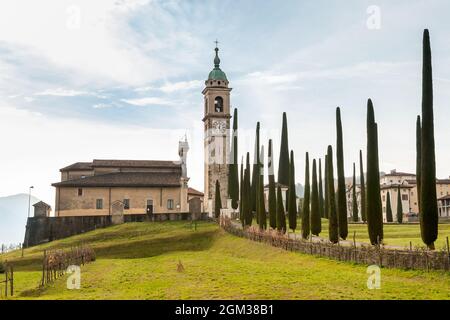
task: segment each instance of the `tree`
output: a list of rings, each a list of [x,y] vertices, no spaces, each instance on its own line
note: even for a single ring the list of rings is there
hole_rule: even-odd
[[[289,169],[290,168],[289,155],[288,138],[287,119],[286,112],[283,112],[282,129],[281,141],[280,150],[279,160],[278,173],[278,183],[287,186],[289,185],[289,176],[290,178]]]
[[[393,222],[393,218],[391,204],[390,193],[388,190],[386,200],[386,221],[389,222]]]
[[[335,193],[334,186],[333,161],[333,157],[332,146],[328,146],[326,161],[327,186],[328,198],[328,204],[329,234],[329,238],[330,242],[335,243],[339,242],[338,226],[338,222],[336,210]]]
[[[254,158],[252,175],[251,188],[251,195],[250,193],[251,201],[251,205],[252,211],[256,212],[256,208],[257,202],[256,198],[258,186],[258,182],[260,174],[259,172],[260,164],[259,154],[260,146],[260,142],[259,138],[260,132],[260,124],[258,121],[257,123],[255,141]],[[258,222],[258,216],[256,213],[256,218]]]
[[[294,233],[297,226],[297,212],[296,201],[295,180],[295,176],[294,157],[294,153],[291,149],[290,158],[289,183],[288,196],[288,206],[287,204],[288,209],[289,227]]]
[[[352,213],[354,223],[359,221],[358,212],[358,206],[356,192],[356,180],[355,163],[353,163],[353,177],[352,196]]]
[[[319,173],[318,184],[319,202],[319,214],[321,218],[323,218],[325,217],[324,208],[324,199],[322,179],[322,171],[321,160],[319,157]]]
[[[436,188],[435,140],[434,135],[433,104],[432,64],[431,59],[431,53],[429,33],[428,29],[425,29],[423,35],[423,60],[422,83],[422,119],[421,142],[421,148],[420,197],[420,216],[421,235],[423,242],[427,245],[429,249],[434,250],[434,244],[438,235],[438,214]]]
[[[400,225],[402,223],[403,219],[403,211],[401,195],[401,191],[400,186],[398,186],[397,199],[397,221]]]
[[[311,226],[310,226],[312,234],[318,236],[321,231],[321,221],[319,195],[317,176],[316,165],[316,159],[313,160],[312,173],[311,198],[310,222]]]
[[[220,211],[222,207],[221,197],[220,192],[220,184],[219,180],[216,180],[215,189],[215,218],[219,218],[220,216]]]
[[[302,231],[302,238],[306,239],[309,237],[310,231],[310,198],[311,194],[309,176],[309,156],[308,152],[306,152],[305,161],[305,178],[304,193],[302,211],[301,225]]]
[[[360,149],[360,185],[361,205],[361,217],[363,222],[365,222],[367,221],[366,216],[366,192],[364,176],[363,165],[362,155],[362,151]]]
[[[325,155],[324,166],[324,179],[325,183],[324,188],[324,218],[328,219],[329,205],[328,187],[327,184],[328,183],[327,168],[328,162],[327,155]]]
[[[276,229],[277,225],[276,219],[277,209],[276,195],[275,180],[273,162],[272,139],[269,139],[268,152],[268,166],[269,188],[268,202],[269,220],[270,226],[272,229]]]
[[[337,206],[339,229],[339,234],[341,238],[345,240],[348,234],[346,191],[345,181],[344,166],[343,143],[343,136],[340,109],[338,106],[336,109],[336,117],[337,139],[337,147],[336,151],[337,161],[338,188],[337,201]]]
[[[276,222],[277,226],[277,230],[283,233],[287,232],[286,231],[286,221],[285,210],[284,210],[282,194],[280,185],[278,185],[277,190],[277,205],[276,209],[277,211]]]
[[[245,220],[245,225],[247,226],[251,226],[252,222],[253,216],[251,205],[250,190],[251,192],[250,183],[250,162],[249,158],[250,156],[248,152],[247,151],[246,160],[246,168],[244,172],[244,181],[243,202],[243,209]]]
[[[233,209],[238,209],[239,191],[239,184],[238,161],[238,138],[237,133],[238,135],[237,127],[238,127],[237,123],[238,119],[237,114],[237,108],[234,109],[233,121],[232,144],[231,144],[229,164],[228,165],[229,169],[228,180],[228,196],[232,200],[231,204]]]
[[[264,148],[262,145],[261,149],[260,160],[260,176],[258,180],[257,201],[257,208],[258,220],[260,229],[266,229],[267,227],[267,220],[265,207],[264,188]]]
[[[367,176],[366,199],[366,211],[368,230],[370,241],[373,245],[380,244],[383,238],[383,228],[382,211],[380,191],[379,166],[378,155],[378,137],[377,126],[375,119],[373,105],[371,99],[368,99],[367,108]]]
[[[243,212],[243,199],[244,179],[244,162],[243,157],[242,157],[240,169],[240,181],[239,196],[240,194],[239,201],[239,218],[243,228],[245,225],[245,218]]]
[[[419,214],[420,212],[420,205],[421,183],[421,129],[421,120],[420,115],[417,116],[416,125],[416,179],[418,198],[418,202]]]

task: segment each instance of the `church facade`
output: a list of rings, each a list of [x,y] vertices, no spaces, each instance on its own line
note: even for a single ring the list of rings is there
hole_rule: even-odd
[[[188,180],[186,165],[187,153],[189,146],[186,140],[179,142],[179,160],[175,161],[143,160],[94,160],[90,162],[78,162],[61,169],[61,181],[53,184],[56,190],[55,205],[55,216],[59,217],[70,216],[96,216],[113,215],[115,208],[120,207],[124,215],[147,215],[151,220],[159,214],[175,214],[192,212],[189,203],[197,200],[203,203],[203,193],[188,187]]]

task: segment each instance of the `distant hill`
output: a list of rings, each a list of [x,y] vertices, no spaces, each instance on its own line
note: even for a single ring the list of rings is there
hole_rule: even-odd
[[[28,194],[18,194],[4,197],[0,197],[0,244],[14,244],[23,242],[28,209]],[[32,196],[31,199],[31,205],[39,201],[40,200]],[[33,207],[31,207],[30,214],[32,217],[33,213]]]

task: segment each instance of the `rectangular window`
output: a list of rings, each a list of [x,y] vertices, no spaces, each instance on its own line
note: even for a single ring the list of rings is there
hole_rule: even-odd
[[[402,200],[408,200],[408,195],[407,194],[403,194],[402,196]]]
[[[385,196],[383,194],[382,199],[383,202],[386,201]]]
[[[172,210],[174,206],[174,200],[172,199],[168,199],[167,202],[167,209]]]
[[[78,196],[82,196],[83,194],[83,189],[82,188],[78,188]]]
[[[96,199],[96,209],[98,210],[103,209],[103,199]]]
[[[123,200],[124,208],[125,209],[130,209],[130,201],[129,199],[125,199]]]

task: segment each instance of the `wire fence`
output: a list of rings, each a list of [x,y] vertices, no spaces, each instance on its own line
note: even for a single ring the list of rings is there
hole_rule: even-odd
[[[361,245],[357,246],[356,242],[350,246],[345,246],[325,241],[319,241],[315,242],[301,239],[295,239],[291,238],[286,234],[281,233],[275,230],[261,230],[254,226],[243,229],[236,225],[228,217],[221,217],[220,222],[220,226],[227,232],[234,235],[254,241],[263,243],[286,250],[309,254],[322,257],[328,257],[335,260],[352,262],[360,264],[372,265],[375,264],[381,267],[424,270],[450,270],[450,251],[447,238],[447,248],[445,249],[432,251],[425,248],[411,248],[402,250],[398,249],[385,248],[383,245]]]
[[[67,250],[57,249],[49,251],[50,250],[45,250],[44,253],[42,267],[42,273],[41,286],[51,283],[55,280],[64,275],[68,267],[72,265],[76,265],[80,266],[92,262],[96,259],[94,250],[89,246],[82,245],[84,246],[74,247]]]
[[[12,265],[11,265],[6,262],[2,263],[1,262],[0,271],[0,298],[6,298],[9,296],[13,296],[14,294],[14,270]]]

